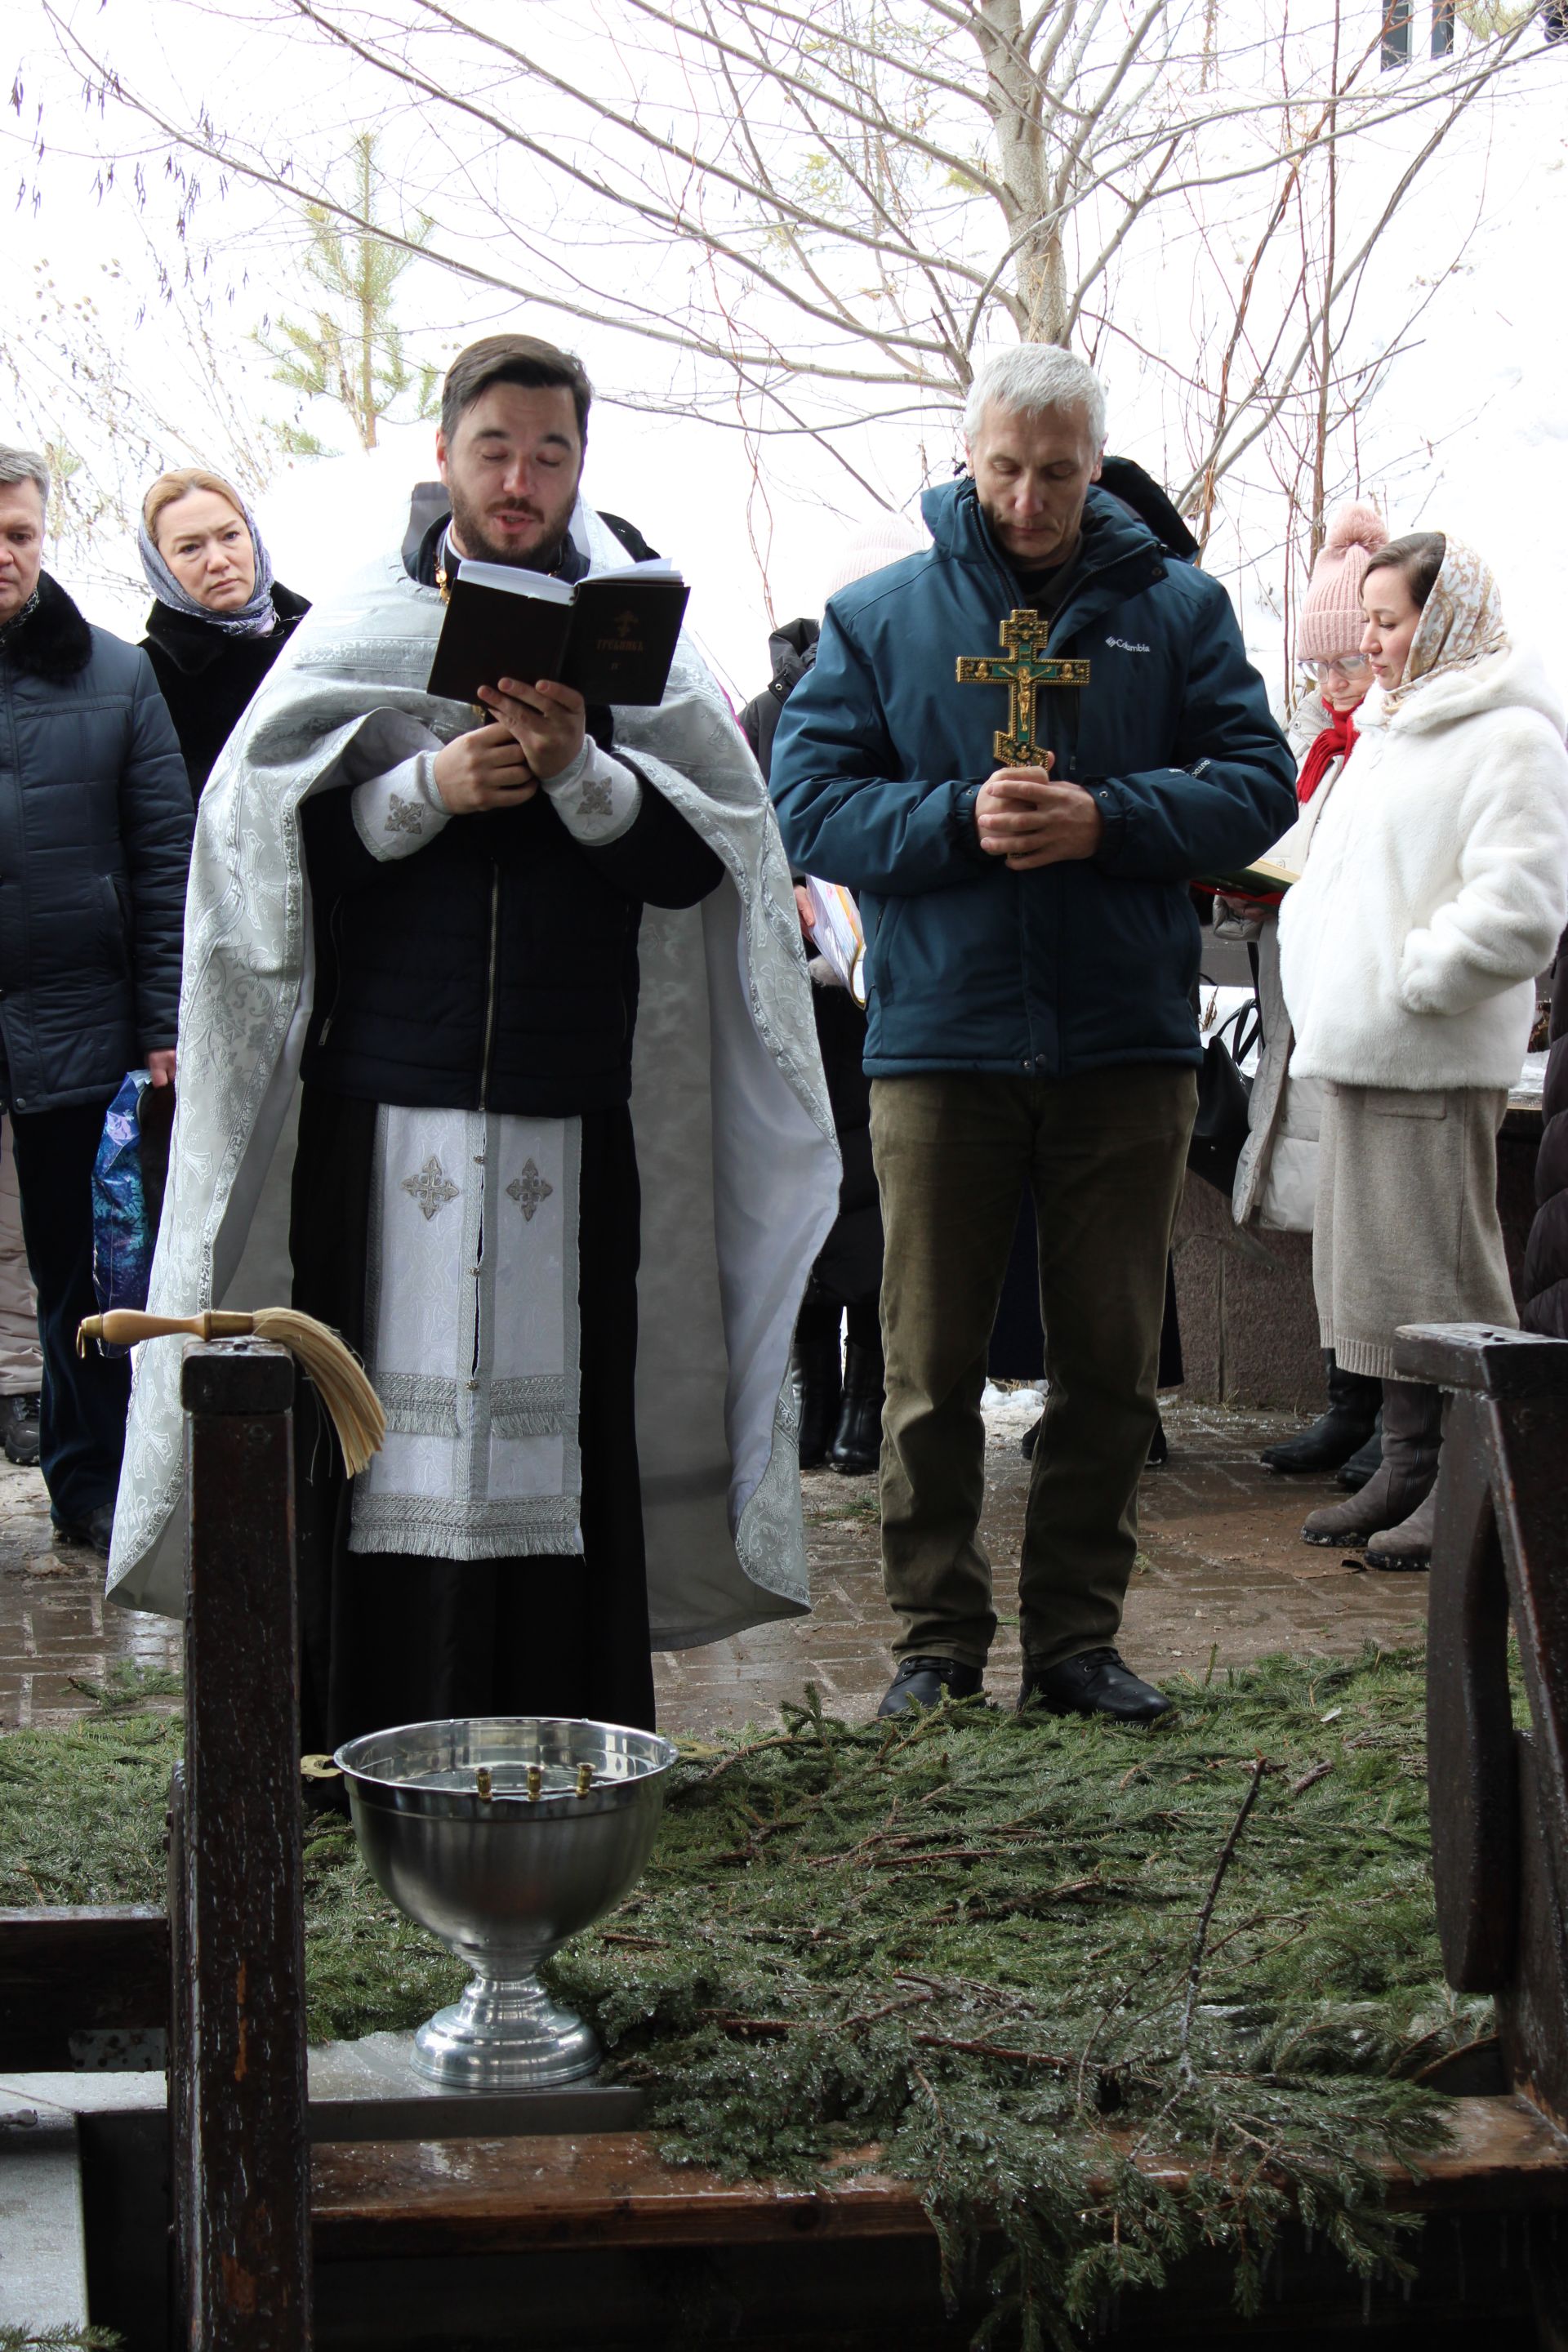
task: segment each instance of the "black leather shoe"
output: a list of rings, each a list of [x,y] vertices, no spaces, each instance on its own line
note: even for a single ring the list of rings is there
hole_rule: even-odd
[[[37,1392],[7,1395],[0,1400],[0,1427],[5,1457],[16,1466],[37,1467],[39,1461],[41,1398]]]
[[[1301,1475],[1339,1469],[1367,1441],[1382,1402],[1381,1381],[1342,1370],[1330,1350],[1324,1356],[1329,1401],[1328,1408],[1307,1430],[1263,1451],[1259,1460],[1277,1474]]]
[[[1382,1467],[1383,1451],[1383,1423],[1381,1411],[1367,1441],[1341,1467],[1336,1475],[1336,1483],[1350,1493],[1359,1492]]]
[[[917,1655],[902,1659],[877,1712],[879,1719],[899,1716],[916,1707],[933,1708],[948,1698],[969,1698],[979,1695],[983,1685],[983,1671],[950,1658]]]
[[[114,1515],[113,1505],[106,1504],[96,1508],[80,1520],[66,1520],[56,1517],[52,1522],[57,1542],[89,1549],[107,1558],[110,1551]]]
[[[865,1475],[877,1470],[879,1461],[884,1391],[883,1361],[880,1349],[871,1349],[851,1340],[846,1349],[841,1406],[837,1431],[826,1456],[832,1467],[843,1475]]]
[[[1036,1706],[1054,1715],[1102,1715],[1121,1723],[1151,1723],[1173,1709],[1171,1700],[1127,1669],[1115,1648],[1096,1648],[1048,1667],[1037,1667],[1026,1661],[1018,1704],[1019,1711]]]

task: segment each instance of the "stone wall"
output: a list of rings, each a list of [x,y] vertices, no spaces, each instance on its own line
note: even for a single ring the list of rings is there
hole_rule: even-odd
[[[1228,1199],[1209,1184],[1189,1176],[1176,1227],[1173,1257],[1187,1397],[1194,1401],[1312,1412],[1321,1409],[1324,1387],[1311,1284],[1311,1236],[1236,1227]],[[1534,1205],[1533,1175],[1542,1127],[1540,1111],[1516,1108],[1508,1113],[1499,1141],[1499,1207],[1516,1286]]]

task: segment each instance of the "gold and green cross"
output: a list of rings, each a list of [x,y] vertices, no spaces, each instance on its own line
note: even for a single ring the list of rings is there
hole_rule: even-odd
[[[957,681],[1006,685],[1009,696],[1008,726],[994,735],[994,753],[998,763],[1006,766],[1037,765],[1037,691],[1040,687],[1084,687],[1089,682],[1090,664],[1083,659],[1046,658],[1043,652],[1049,630],[1035,608],[1014,609],[999,628],[1000,642],[1009,658],[959,656],[956,665]]]

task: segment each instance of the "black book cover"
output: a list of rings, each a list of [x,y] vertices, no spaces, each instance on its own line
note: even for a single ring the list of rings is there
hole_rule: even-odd
[[[574,588],[521,571],[508,580],[504,566],[464,564],[454,582],[426,690],[442,698],[476,703],[479,688],[509,676],[529,683],[549,679],[572,687],[592,704],[657,705],[662,698],[689,591],[672,572],[610,572],[583,579]]]

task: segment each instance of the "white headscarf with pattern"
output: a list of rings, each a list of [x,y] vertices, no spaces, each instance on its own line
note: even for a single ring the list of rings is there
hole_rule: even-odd
[[[1384,691],[1384,708],[1394,710],[1434,677],[1471,667],[1492,655],[1509,650],[1510,643],[1497,585],[1489,567],[1476,551],[1449,535],[1440,569],[1422,614],[1398,687]]]

